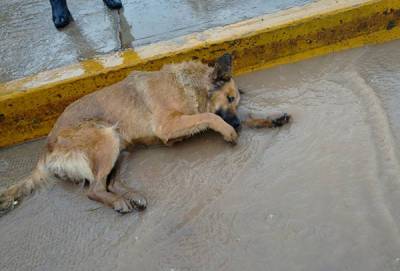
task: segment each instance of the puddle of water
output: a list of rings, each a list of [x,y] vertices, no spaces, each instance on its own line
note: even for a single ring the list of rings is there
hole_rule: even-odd
[[[400,130],[399,89],[400,80],[400,41],[383,45],[363,48],[238,77],[238,84],[244,91],[242,107],[261,113],[287,111],[293,115],[293,123],[280,129],[270,130],[244,130],[236,147],[225,144],[217,134],[209,133],[170,147],[139,148],[132,154],[123,170],[123,178],[147,196],[150,204],[144,213],[121,216],[85,198],[83,189],[67,184],[57,185],[29,199],[11,213],[0,219],[0,259],[0,270],[80,270],[89,268],[103,270],[236,270],[400,270],[400,211],[397,207],[400,197],[400,175],[398,153]],[[0,159],[7,162],[12,171],[6,177],[0,176],[1,182],[13,180],[16,161],[35,157],[43,141],[1,150]],[[28,165],[18,166],[27,172]]]

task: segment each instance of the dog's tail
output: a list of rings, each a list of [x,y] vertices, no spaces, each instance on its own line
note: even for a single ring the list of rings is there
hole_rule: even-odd
[[[22,199],[31,194],[36,190],[43,187],[47,185],[50,180],[48,171],[43,161],[44,160],[40,160],[37,165],[35,169],[32,171],[31,175],[11,186],[1,191],[0,192],[0,216],[1,216],[13,209],[17,205],[19,204]]]

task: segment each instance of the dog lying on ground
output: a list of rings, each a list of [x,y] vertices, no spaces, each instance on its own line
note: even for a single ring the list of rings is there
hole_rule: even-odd
[[[169,145],[205,130],[210,129],[222,135],[225,141],[235,144],[238,136],[236,130],[242,125],[237,115],[237,109],[240,99],[240,94],[231,74],[232,59],[230,55],[226,54],[216,61],[214,67],[197,62],[166,65],[158,72],[134,72],[122,81],[86,96],[69,105],[59,118],[48,136],[45,150],[31,176],[0,193],[0,209],[4,212],[10,209],[23,198],[55,177],[76,182],[85,181],[89,183],[87,196],[91,199],[102,203],[121,213],[128,213],[135,209],[142,210],[146,207],[146,199],[139,193],[126,185],[117,177],[120,166],[124,158],[120,153],[129,146],[140,144],[147,145],[161,143]],[[249,117],[243,121],[246,125],[257,128],[281,126],[289,121],[290,115],[283,114],[273,118],[255,119]]]

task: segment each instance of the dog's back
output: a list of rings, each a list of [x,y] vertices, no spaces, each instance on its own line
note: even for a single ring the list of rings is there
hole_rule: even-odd
[[[206,65],[194,62],[186,62],[186,63],[167,65],[160,71],[148,72],[134,71],[125,79],[115,84],[85,96],[67,107],[56,123],[48,137],[48,142],[53,142],[61,130],[73,127],[82,121],[93,120],[98,120],[117,126],[123,139],[129,142],[133,141],[142,143],[141,138],[145,141],[154,136],[154,128],[152,124],[159,118],[179,112],[181,114],[195,114],[206,110],[207,91],[211,87],[209,78],[210,68]]]

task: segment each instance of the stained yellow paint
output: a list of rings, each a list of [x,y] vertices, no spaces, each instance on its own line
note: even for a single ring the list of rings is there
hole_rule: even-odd
[[[322,0],[306,6],[259,17],[220,28],[211,29],[198,34],[193,34],[170,41],[150,45],[89,60],[63,68],[44,72],[34,76],[0,85],[0,147],[18,143],[47,134],[57,118],[68,104],[84,95],[122,79],[133,70],[158,70],[163,64],[195,59],[207,62],[226,52],[231,52],[234,56],[234,73],[240,74],[282,64],[289,63],[333,52],[374,43],[379,43],[400,38],[400,0]]]

